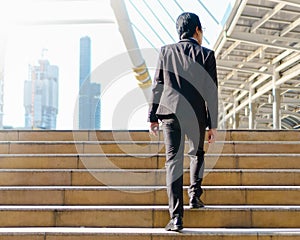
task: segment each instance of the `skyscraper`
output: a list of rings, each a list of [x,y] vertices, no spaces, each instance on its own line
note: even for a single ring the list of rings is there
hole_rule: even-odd
[[[50,64],[48,60],[44,59],[39,59],[39,66],[29,66],[29,79],[25,81],[24,88],[24,96],[25,118],[25,128],[56,129],[56,119],[58,111],[58,67]]]
[[[84,81],[90,81],[90,79],[87,79],[90,77],[91,69],[91,42],[90,38],[86,36],[87,37],[82,37],[80,40],[80,82],[79,81],[80,87],[84,84]]]
[[[99,99],[100,93],[100,84],[95,83],[91,83],[90,75],[91,73],[91,42],[90,38],[86,36],[80,39],[80,70],[79,77],[80,75],[79,84],[79,124],[78,129],[100,129],[100,114],[101,110],[100,97]]]

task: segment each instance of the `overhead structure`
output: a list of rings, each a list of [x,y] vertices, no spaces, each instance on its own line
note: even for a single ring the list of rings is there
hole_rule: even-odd
[[[146,100],[150,100],[152,81],[144,59],[141,53],[139,46],[132,28],[131,22],[129,18],[124,0],[111,0],[111,5],[115,15],[119,29],[126,47],[133,66],[133,70],[135,74],[136,79],[138,80],[138,84],[143,91],[145,96]]]
[[[139,45],[139,41],[143,41],[147,43],[148,47],[143,46],[145,50],[149,47],[157,52],[157,56],[154,58],[158,58],[160,46],[178,41],[178,35],[175,26],[175,21],[179,14],[192,8],[193,10],[202,14],[206,17],[206,23],[218,32],[221,28],[221,24],[207,7],[201,1],[189,2],[189,3],[183,0],[170,1],[166,2],[159,0],[152,1],[128,0],[110,0],[111,5],[113,10],[120,33],[122,37],[132,63],[134,72],[139,85],[149,101],[152,90],[152,81],[146,63],[153,69],[153,62],[149,63],[149,56],[144,61]],[[210,44],[210,40],[204,35],[204,41],[206,44]],[[231,5],[227,3],[227,10],[228,12]]]
[[[215,45],[219,83],[220,103],[222,107],[220,114],[220,128],[275,129],[300,129],[300,1],[296,0],[237,0],[224,28]]]

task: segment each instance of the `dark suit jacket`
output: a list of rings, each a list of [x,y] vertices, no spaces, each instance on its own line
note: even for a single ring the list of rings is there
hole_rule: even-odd
[[[217,128],[218,116],[218,88],[215,56],[213,51],[199,45],[195,39],[184,39],[177,43],[164,46],[161,49],[158,64],[154,78],[154,83],[152,91],[152,99],[150,99],[150,106],[148,120],[150,122],[156,122],[161,119],[172,114],[179,115],[185,117],[195,114],[199,122],[205,124],[210,128]]]

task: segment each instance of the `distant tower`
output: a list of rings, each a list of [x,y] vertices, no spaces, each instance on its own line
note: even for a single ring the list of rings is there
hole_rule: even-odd
[[[101,113],[101,104],[100,97],[101,89],[100,84],[96,83],[90,83],[90,110],[91,108],[90,115],[90,129],[100,129],[101,125],[101,119],[100,121]]]
[[[58,110],[58,67],[50,64],[48,60],[44,59],[44,53],[45,49],[43,49],[42,55],[42,59],[39,60],[39,66],[29,66],[29,79],[25,81],[24,88],[24,96],[25,118],[25,128],[56,129],[56,121]]]
[[[100,100],[99,95],[100,97],[100,84],[95,83],[91,83],[90,75],[91,73],[91,42],[90,38],[86,36],[80,39],[80,70],[79,77],[80,75],[79,84],[79,124],[78,129],[100,129],[100,113],[101,109]]]
[[[82,37],[80,40],[80,81],[79,83],[81,88],[85,80],[91,81],[90,80],[86,78],[89,78],[91,71],[91,42],[90,38],[86,36],[87,37]]]

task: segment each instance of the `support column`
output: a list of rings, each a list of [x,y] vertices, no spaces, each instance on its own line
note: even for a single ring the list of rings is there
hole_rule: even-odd
[[[279,73],[275,71],[275,70],[277,66],[274,66],[273,71],[273,88],[272,92],[273,98],[273,129],[281,129],[281,124],[280,107],[281,103],[280,94],[280,88],[276,85],[276,81],[280,78]]]
[[[253,101],[252,103],[252,97],[254,93],[254,89],[251,88],[251,85],[249,88],[249,129],[254,129],[255,123],[256,109],[256,105]]]
[[[280,89],[275,87],[274,89],[273,87],[273,129],[281,129],[281,125],[280,108],[281,102],[280,93]]]
[[[249,129],[255,129],[255,123],[256,109],[257,111],[256,107],[256,104],[254,103],[250,103],[249,106]]]
[[[222,120],[220,122],[222,123],[220,125],[221,129],[227,129],[227,127],[225,119],[226,114],[225,105],[226,104],[222,103]]]
[[[237,104],[235,100],[234,99],[234,103],[233,110],[234,108],[233,121],[233,129],[237,129],[239,126],[239,121],[240,119],[238,111],[237,113],[236,110]]]

